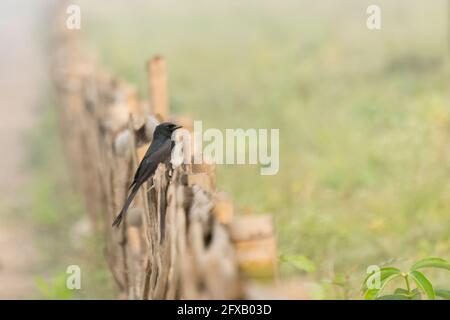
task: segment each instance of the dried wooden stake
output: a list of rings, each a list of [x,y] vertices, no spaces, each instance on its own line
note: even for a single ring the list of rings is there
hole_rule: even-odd
[[[200,172],[202,173],[188,173],[182,174],[181,178],[181,182],[186,185],[188,186],[192,186],[197,185],[206,191],[211,192],[214,188],[211,177],[206,173]]]
[[[169,116],[168,97],[167,81],[166,68],[166,64],[164,58],[159,56],[156,56],[149,61],[148,66],[149,78],[151,109],[152,113],[161,121],[167,121]]]
[[[271,215],[246,215],[237,217],[230,223],[230,231],[231,237],[235,244],[237,261],[241,270],[250,277],[260,279],[272,279],[276,276],[277,270],[277,257],[276,240],[274,234],[273,220]]]
[[[234,209],[233,204],[232,202],[224,192],[219,192],[213,195],[214,206],[213,209],[213,213],[217,220],[222,223],[227,225],[230,224],[233,218],[234,213]]]

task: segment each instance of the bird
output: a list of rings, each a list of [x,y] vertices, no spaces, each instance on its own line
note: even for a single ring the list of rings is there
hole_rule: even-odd
[[[171,139],[172,133],[176,130],[183,127],[169,122],[165,122],[160,124],[155,128],[152,141],[137,169],[135,173],[134,178],[128,190],[131,191],[119,214],[115,219],[112,225],[114,227],[118,227],[125,216],[130,205],[142,184],[148,180],[155,172],[159,164],[167,161],[171,158],[171,153],[175,143]]]

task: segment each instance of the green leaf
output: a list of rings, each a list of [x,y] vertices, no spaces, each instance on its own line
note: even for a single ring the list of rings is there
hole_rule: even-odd
[[[433,287],[429,280],[420,272],[418,271],[413,271],[408,275],[414,280],[418,287],[424,291],[427,295],[429,300],[433,300],[435,299],[435,295]]]
[[[407,297],[408,299],[413,300],[421,300],[421,296],[420,292],[417,288],[413,290],[410,292],[407,290],[403,288],[397,288],[394,293],[394,295],[403,295]]]
[[[366,291],[364,295],[364,300],[374,300],[379,292],[381,290],[377,289],[370,289]]]
[[[397,268],[393,267],[381,267],[379,273],[380,271],[380,281],[382,284],[383,280],[384,280],[391,275],[396,274],[400,274],[401,272],[402,271]],[[369,281],[369,280],[371,277],[376,275],[376,272],[372,272],[374,273],[369,274],[366,276],[362,285],[362,291],[365,292],[368,288],[367,284]]]
[[[446,300],[450,300],[450,291],[448,290],[439,289],[435,290],[435,295],[440,297]]]
[[[397,288],[394,293],[396,295],[400,294],[401,295],[409,295],[409,291],[405,289],[401,288]]]
[[[429,267],[434,268],[440,268],[450,270],[450,263],[443,259],[435,257],[429,257],[431,258],[426,258],[419,261],[418,261],[412,265],[411,270],[412,271],[414,271],[421,268],[425,268]]]
[[[377,298],[375,299],[378,300],[409,300],[409,297],[405,295],[397,294],[393,294],[391,295],[384,295]]]
[[[416,289],[412,290],[412,292],[410,296],[409,296],[411,300],[421,300],[421,294],[420,289],[419,291],[416,287]]]
[[[310,273],[310,272],[314,272],[316,271],[316,267],[314,263],[310,259],[305,256],[301,255],[281,255],[280,260],[283,262],[288,262],[293,264],[295,268]]]
[[[402,273],[393,273],[395,274],[390,274],[390,275],[386,277],[381,279],[381,284],[379,289],[375,288],[369,289],[365,292],[364,297],[365,300],[371,300],[375,299],[378,295],[390,281],[402,275],[400,274]],[[375,274],[376,273],[372,274],[375,275]]]

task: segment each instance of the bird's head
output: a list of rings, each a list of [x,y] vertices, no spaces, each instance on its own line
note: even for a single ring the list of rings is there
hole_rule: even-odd
[[[170,139],[174,131],[182,127],[182,126],[177,125],[169,122],[165,122],[160,124],[155,128],[154,137],[165,137]]]

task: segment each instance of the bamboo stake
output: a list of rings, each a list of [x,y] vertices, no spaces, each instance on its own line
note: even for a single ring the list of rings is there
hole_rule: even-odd
[[[169,116],[168,97],[167,81],[166,70],[166,64],[164,58],[159,56],[156,56],[149,61],[148,66],[149,81],[150,105],[152,113],[161,121],[167,121]]]

